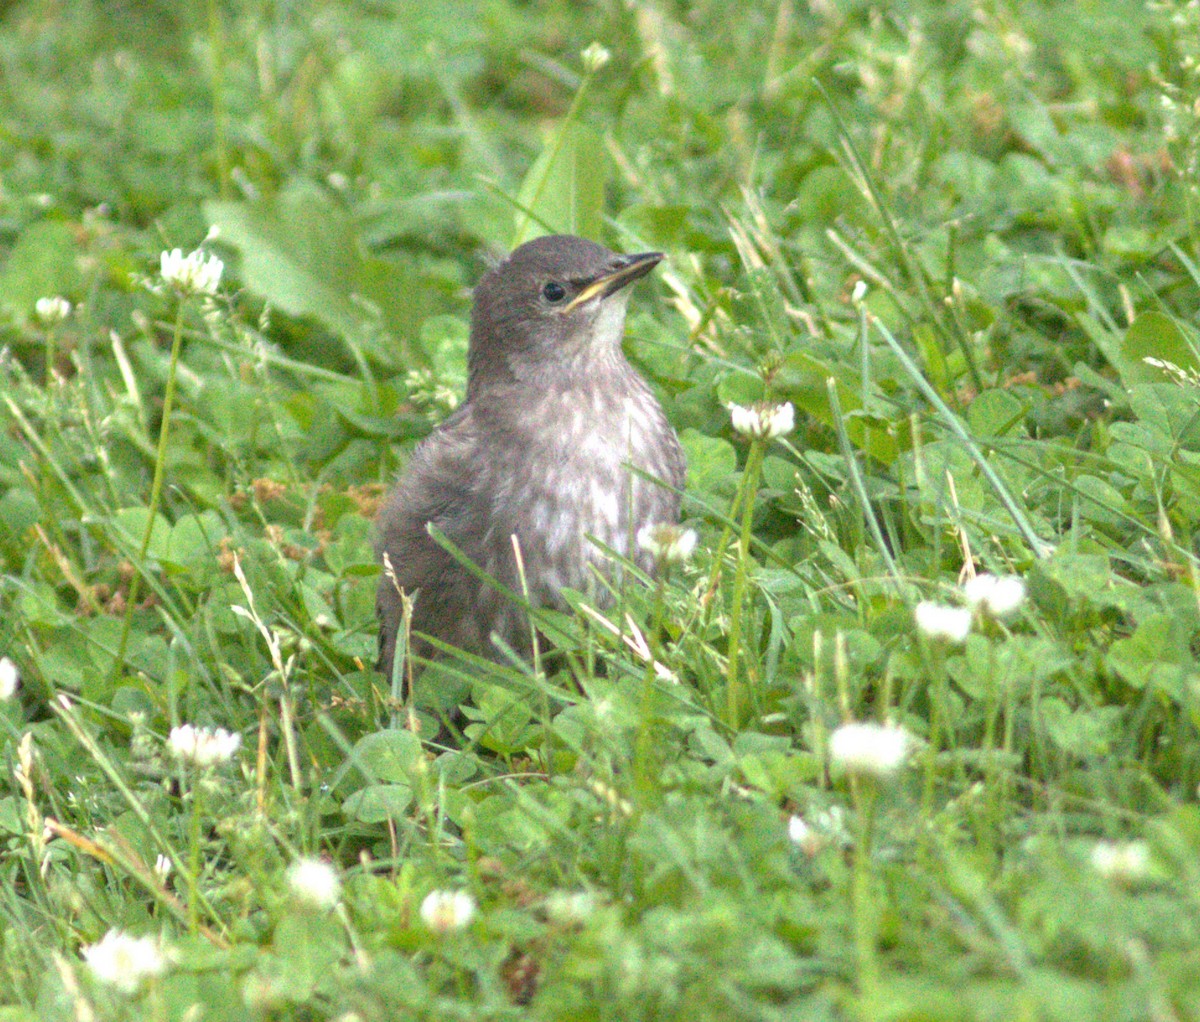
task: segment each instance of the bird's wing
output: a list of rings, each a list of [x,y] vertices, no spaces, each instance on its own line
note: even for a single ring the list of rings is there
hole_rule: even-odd
[[[380,619],[380,668],[389,673],[402,612],[399,590],[417,595],[412,629],[468,650],[480,645],[474,605],[478,584],[470,573],[429,534],[431,524],[470,559],[478,563],[480,538],[485,533],[489,507],[483,473],[486,467],[476,425],[468,405],[463,407],[418,445],[401,480],[382,509],[378,519],[378,550],[381,558],[386,556],[385,573],[378,592],[377,608]]]

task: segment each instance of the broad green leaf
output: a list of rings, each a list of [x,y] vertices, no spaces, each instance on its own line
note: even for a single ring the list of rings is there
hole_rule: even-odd
[[[608,165],[608,159],[599,137],[589,128],[575,121],[564,124],[549,141],[527,174],[519,190],[513,247],[546,233],[566,233],[596,239],[601,234],[604,194]]]
[[[1173,383],[1158,383],[1135,386],[1130,392],[1130,405],[1139,422],[1154,430],[1162,443],[1161,454],[1167,463],[1175,459],[1177,448],[1182,447],[1194,451],[1200,449],[1200,405],[1194,388],[1180,386]]]
[[[43,519],[43,511],[35,495],[27,489],[14,487],[0,498],[0,538],[10,538],[17,541],[31,526]]]
[[[25,228],[9,252],[0,277],[0,306],[19,320],[31,318],[38,298],[74,294],[82,283],[78,268],[79,248],[75,228],[67,222],[55,220],[39,220]]]
[[[1056,745],[1067,753],[1082,757],[1106,756],[1111,750],[1113,738],[1121,733],[1120,720],[1124,712],[1121,707],[1105,706],[1072,710],[1062,699],[1048,698],[1040,702],[1041,718],[1047,732]]]
[[[764,400],[764,385],[760,375],[741,371],[730,371],[722,374],[717,382],[716,397],[723,406],[733,403],[748,406]]]
[[[731,495],[733,487],[733,478],[737,468],[737,455],[731,444],[725,440],[704,435],[694,429],[687,428],[679,436],[687,457],[687,477],[686,490],[695,495],[708,493],[723,496]]]
[[[967,423],[973,433],[982,438],[1005,436],[1020,424],[1027,410],[1025,403],[1012,393],[1004,390],[990,389],[982,392],[973,400],[966,414]]]
[[[1082,496],[1079,502],[1079,513],[1089,521],[1116,526],[1121,526],[1127,523],[1127,502],[1121,492],[1105,479],[1089,475],[1081,475],[1074,480],[1074,487]]]
[[[206,214],[224,242],[236,247],[241,254],[240,275],[247,286],[290,315],[316,319],[344,338],[357,337],[365,314],[352,302],[363,261],[354,244],[354,229],[349,217],[314,188],[299,185],[274,198],[248,202],[211,201],[205,204]]]
[[[136,554],[141,548],[149,515],[149,509],[144,507],[133,507],[118,510],[113,517],[112,524],[120,536],[122,551],[128,555]],[[164,560],[168,558],[171,527],[167,519],[160,513],[155,516],[149,544],[146,552],[148,557],[157,560]]]
[[[485,747],[502,754],[510,754],[526,747],[534,737],[535,730],[532,724],[532,712],[527,704],[502,687],[477,685],[473,688],[476,708],[466,712],[480,722],[470,724],[465,730],[467,736]]]
[[[357,744],[353,754],[377,780],[387,782],[407,782],[413,767],[422,754],[420,741],[412,732],[396,729],[388,729],[364,736]]]
[[[10,835],[18,835],[23,834],[27,826],[25,816],[25,802],[13,796],[6,796],[0,800],[0,832]]]
[[[349,796],[343,803],[343,810],[347,816],[363,823],[376,824],[403,817],[413,799],[412,787],[406,783],[371,784]]]
[[[806,412],[827,426],[834,427],[834,414],[830,404],[826,381],[831,377],[836,381],[838,394],[848,436],[854,445],[885,464],[893,464],[900,451],[910,447],[908,422],[886,420],[863,411],[859,374],[843,365],[831,365],[803,350],[788,354],[777,380],[779,395],[793,401],[798,410]]]
[[[744,754],[738,758],[738,766],[749,784],[766,793],[770,798],[780,800],[791,797],[809,783],[821,777],[822,767],[820,758],[812,753],[806,752],[797,753],[781,751]]]
[[[211,511],[198,514],[185,514],[171,527],[162,561],[179,570],[201,573],[216,566],[220,541],[226,534],[226,528],[219,515]]]
[[[1123,335],[1106,329],[1091,317],[1082,314],[1077,318],[1081,326],[1120,376],[1122,385],[1128,389],[1139,383],[1153,383],[1173,379],[1172,375],[1162,368],[1147,364],[1145,358],[1153,358],[1187,371],[1200,370],[1200,352],[1197,348],[1197,341],[1172,316],[1156,311],[1149,311],[1138,316]]]
[[[1186,694],[1188,681],[1194,683],[1197,676],[1195,660],[1189,645],[1189,630],[1179,618],[1164,613],[1145,618],[1131,637],[1114,641],[1107,655],[1108,664],[1131,686],[1140,689],[1157,680],[1174,698],[1181,698]]]
[[[1093,600],[1120,584],[1113,572],[1107,555],[1094,553],[1078,554],[1061,548],[1051,558],[1039,563],[1038,572],[1060,584],[1069,597],[1085,601]]]
[[[1127,387],[1140,382],[1158,382],[1172,379],[1167,372],[1146,362],[1147,357],[1171,364],[1185,371],[1200,369],[1200,354],[1197,350],[1196,342],[1173,317],[1161,312],[1149,311],[1138,316],[1126,332],[1120,348],[1126,364],[1118,367],[1123,381]]]
[[[249,202],[208,201],[203,208],[223,241],[237,248],[241,256],[240,273],[246,286],[289,315],[314,319],[354,347],[361,347],[383,364],[398,364],[411,360],[410,342],[416,339],[422,319],[441,308],[448,288],[438,286],[434,277],[401,260],[371,257],[363,248],[356,225],[343,210],[310,185],[296,185],[277,197]]]
[[[281,919],[274,932],[274,948],[280,959],[292,997],[319,987],[326,982],[345,951],[345,934],[337,920],[323,913],[307,911],[290,913]]]

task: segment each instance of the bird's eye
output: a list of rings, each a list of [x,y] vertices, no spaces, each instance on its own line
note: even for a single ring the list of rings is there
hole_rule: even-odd
[[[545,300],[552,304],[556,304],[564,300],[566,296],[566,289],[559,283],[555,281],[550,281],[545,284],[542,290],[542,295]]]

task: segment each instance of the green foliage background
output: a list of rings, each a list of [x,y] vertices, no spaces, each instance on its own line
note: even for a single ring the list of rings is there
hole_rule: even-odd
[[[22,0],[0,6],[0,651],[19,666],[22,688],[0,708],[0,1018],[1200,1019],[1199,669],[1200,241],[1197,222],[1200,14],[1186,3],[698,3],[104,2]],[[690,463],[685,514],[702,550],[660,585],[624,590],[607,627],[586,613],[535,615],[567,655],[535,664],[457,665],[401,707],[374,672],[372,512],[381,491],[463,388],[469,288],[495,256],[543,229],[582,233],[622,250],[663,249],[670,259],[634,296],[626,345],[684,439]],[[979,617],[964,644],[943,644],[915,633],[912,608],[922,598],[960,604],[961,579],[982,571],[1023,577],[1028,599],[1010,620]],[[827,735],[845,719],[897,722],[915,737],[910,763],[886,783],[830,771]],[[164,936],[170,969],[130,998],[104,986],[78,957],[112,928]],[[239,731],[238,762],[198,775],[169,759],[164,736],[183,721]],[[161,251],[203,246],[228,264],[216,299],[180,296],[157,277]],[[792,401],[798,429],[778,443],[749,445],[731,432],[727,403]],[[336,910],[306,909],[287,888],[286,866],[313,854],[337,863],[344,885]],[[440,887],[469,889],[480,910],[465,930],[437,935],[418,916],[423,896]],[[470,695],[465,741],[453,749],[431,743],[437,711]],[[1132,854],[1123,874],[1094,868],[1097,841]],[[37,299],[61,295],[74,306],[61,324],[38,318]],[[571,892],[586,892],[581,919],[554,909]]]

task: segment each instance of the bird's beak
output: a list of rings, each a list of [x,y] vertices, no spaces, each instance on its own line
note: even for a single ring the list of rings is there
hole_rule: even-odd
[[[650,272],[665,256],[660,252],[647,252],[621,257],[614,265],[586,283],[572,301],[562,311],[567,312],[598,296],[606,298]]]

